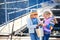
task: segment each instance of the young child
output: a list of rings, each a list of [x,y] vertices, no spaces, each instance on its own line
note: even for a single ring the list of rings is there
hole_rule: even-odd
[[[53,28],[55,24],[54,21],[54,15],[53,17],[49,11],[46,11],[46,13],[45,11],[43,15],[44,19],[43,27],[44,29],[44,35],[43,40],[49,40],[50,35],[51,31]]]
[[[32,12],[31,14],[30,12],[30,16],[31,17],[27,18],[27,28],[29,29],[29,33],[31,38],[31,40],[40,40],[41,38],[37,36],[36,29],[38,27],[40,27],[40,23],[41,23],[39,18],[38,17],[38,13],[36,12]]]

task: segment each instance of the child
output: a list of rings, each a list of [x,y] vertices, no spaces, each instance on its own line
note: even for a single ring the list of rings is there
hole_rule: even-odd
[[[32,12],[31,14],[30,12],[30,16],[31,17],[27,18],[27,27],[29,30],[30,35],[31,39],[32,40],[40,40],[41,38],[37,36],[36,29],[38,27],[40,27],[40,19],[38,17],[38,13],[36,12]]]
[[[44,19],[43,27],[44,29],[44,35],[43,40],[49,40],[50,35],[51,31],[53,28],[55,24],[54,21],[54,16],[52,16],[50,12],[46,11],[46,13],[45,11],[43,15]]]

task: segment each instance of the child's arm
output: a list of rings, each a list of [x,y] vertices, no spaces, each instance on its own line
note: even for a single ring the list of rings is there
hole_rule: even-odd
[[[57,19],[55,18],[53,12],[51,15],[53,19],[54,17],[54,22],[55,24],[58,23]]]
[[[52,30],[55,24],[53,19],[50,23],[50,30]]]
[[[54,29],[52,28],[54,27],[50,26],[50,30]]]
[[[54,22],[55,24],[58,23],[57,19],[55,18],[54,17]]]

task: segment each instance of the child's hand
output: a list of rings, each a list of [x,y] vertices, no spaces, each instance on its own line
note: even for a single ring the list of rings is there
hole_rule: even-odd
[[[38,25],[38,26],[42,26],[45,27],[47,25],[43,23],[39,24]]]
[[[39,24],[35,27],[37,28],[41,25]]]
[[[52,28],[54,27],[50,26],[50,30],[54,29]]]
[[[36,28],[40,28],[38,27],[43,25],[42,24],[38,24],[36,27]]]
[[[38,26],[42,26],[44,24],[40,23],[42,24],[38,24]]]
[[[45,25],[47,24],[43,24],[43,27],[47,26]]]

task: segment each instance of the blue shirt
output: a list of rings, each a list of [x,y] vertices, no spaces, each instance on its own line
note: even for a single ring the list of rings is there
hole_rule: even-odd
[[[34,25],[38,24],[38,19],[37,18],[33,18],[31,19],[33,24]]]

